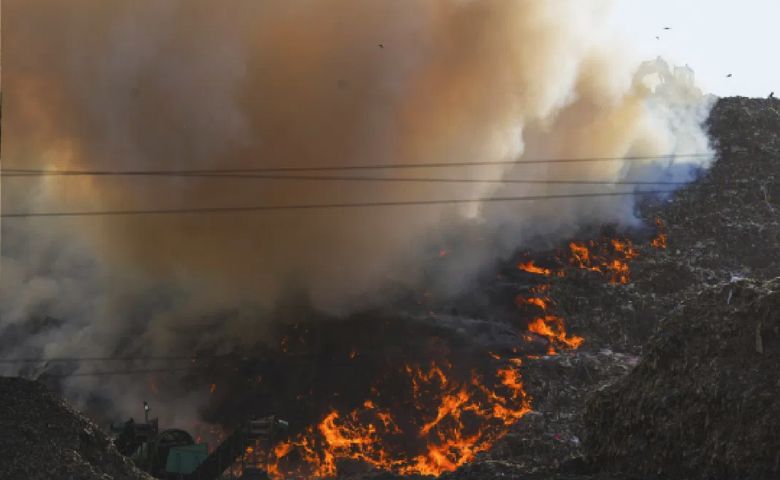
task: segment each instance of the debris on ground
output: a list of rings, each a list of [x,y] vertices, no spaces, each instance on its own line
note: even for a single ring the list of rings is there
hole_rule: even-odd
[[[490,449],[456,471],[442,475],[442,480],[542,479],[571,480],[713,478],[780,478],[780,394],[777,372],[779,359],[780,261],[780,99],[720,98],[707,121],[717,161],[695,181],[668,197],[645,202],[638,212],[649,232],[617,232],[613,225],[581,238],[631,236],[637,255],[630,261],[630,282],[608,282],[602,274],[565,265],[565,275],[549,279],[549,296],[555,300],[555,314],[565,318],[567,332],[586,339],[580,348],[544,355],[546,343],[523,360],[522,377],[533,409]],[[79,434],[89,423],[35,383],[0,384],[0,431],[12,433],[0,439],[0,456],[16,451],[25,453],[0,459],[0,478],[146,479],[121,459],[94,425],[83,440]],[[271,389],[275,376],[257,371],[261,357],[255,356],[227,371],[236,372],[236,387],[231,389],[225,374],[221,391],[242,391],[241,404],[219,404],[225,397],[215,394],[213,406],[224,418],[211,418],[217,423],[231,423],[223,415],[247,416],[247,408],[272,407],[272,411],[302,410],[283,382]],[[489,338],[501,336],[488,331],[496,317],[513,319],[518,310],[511,300],[529,276],[510,265],[509,271],[489,276],[452,315],[453,322],[467,319]],[[337,376],[319,392],[301,397],[303,402],[321,402],[332,390],[347,391],[340,383],[359,383],[340,365]],[[287,377],[309,381],[312,368],[289,363]],[[370,316],[399,330],[398,315]],[[352,478],[390,479],[403,477],[385,473],[366,473]],[[316,337],[318,344],[328,346],[326,334]],[[426,335],[402,335],[405,343]],[[64,427],[47,431],[47,420]],[[360,362],[379,361],[366,353]],[[339,332],[332,323],[328,325],[335,337]],[[662,230],[663,242],[652,240]],[[504,310],[495,299],[509,303]]]
[[[18,378],[0,377],[0,479],[17,480],[50,480],[57,479],[80,480],[152,480],[152,478],[136,469],[130,461],[117,452],[107,435],[88,419],[73,409],[41,383]]]
[[[780,384],[777,370],[780,358],[780,278],[765,282],[742,280],[707,289],[676,314],[664,320],[651,340],[639,365],[627,376],[594,396],[585,415],[587,452],[593,462],[605,470],[668,478],[707,479],[757,479],[780,478]]]

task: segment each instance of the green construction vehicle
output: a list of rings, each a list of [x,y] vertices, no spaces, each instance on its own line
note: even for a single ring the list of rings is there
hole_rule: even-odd
[[[111,424],[111,430],[115,435],[114,442],[120,453],[131,458],[138,467],[157,478],[167,480],[216,480],[243,455],[247,448],[259,441],[272,442],[278,432],[285,430],[288,426],[287,422],[272,416],[246,422],[240,426],[209,454],[207,444],[198,444],[188,432],[178,429],[169,429],[160,431],[158,419],[149,419],[150,406],[144,401],[145,423],[136,423],[132,418],[118,426]],[[243,470],[241,478],[245,480],[265,479],[269,477],[264,471],[255,467],[248,467]]]

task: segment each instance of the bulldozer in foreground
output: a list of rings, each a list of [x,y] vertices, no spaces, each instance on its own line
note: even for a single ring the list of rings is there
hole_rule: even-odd
[[[245,422],[237,428],[209,454],[206,443],[197,443],[190,433],[180,429],[168,429],[160,431],[158,418],[149,419],[150,406],[144,401],[144,423],[136,423],[132,418],[117,426],[111,424],[111,431],[114,435],[114,442],[120,453],[132,459],[136,466],[157,478],[165,480],[218,480],[226,469],[230,468],[243,455],[247,448],[258,442],[273,442],[277,435],[288,428],[288,423],[274,416],[270,416]],[[268,478],[267,472],[258,467],[247,467],[242,469],[241,480],[259,480]]]

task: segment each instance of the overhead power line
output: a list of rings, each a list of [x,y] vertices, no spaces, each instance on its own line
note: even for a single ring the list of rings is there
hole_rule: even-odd
[[[236,355],[181,355],[177,356],[105,356],[83,357],[51,357],[53,358],[37,357],[0,358],[0,364],[37,363],[97,362],[112,361],[135,361],[139,360],[158,361],[165,361],[182,360],[193,361],[210,359],[231,358],[243,358],[242,356]]]
[[[674,190],[648,190],[646,191],[616,192],[601,192],[520,196],[482,197],[463,199],[416,200],[406,201],[392,201],[297,204],[218,207],[202,207],[155,209],[145,209],[45,212],[13,212],[0,214],[0,218],[10,219],[15,218],[68,217],[119,216],[190,214],[258,213],[263,212],[293,210],[313,210],[386,207],[421,206],[497,202],[509,202],[565,199],[611,197],[642,195],[654,195],[674,192]]]
[[[204,365],[197,367],[191,365],[187,366],[160,367],[156,368],[132,368],[117,370],[106,370],[65,373],[57,373],[43,372],[36,375],[37,378],[61,378],[95,376],[109,376],[180,372],[193,372],[204,369]],[[301,362],[306,361],[305,365],[309,365],[313,357],[318,364],[333,367],[361,367],[360,359],[366,357],[376,357],[379,352],[362,352],[355,358],[326,358],[321,354],[314,353],[310,354],[289,354],[279,357],[268,358],[265,360],[279,360],[288,365],[296,361]],[[59,361],[80,361],[97,360],[98,356],[90,358],[52,359],[4,359],[2,363],[10,363],[19,360],[25,363],[35,360],[39,363],[55,363]],[[488,357],[490,351],[482,348],[458,352],[461,355],[478,355],[482,357]],[[208,356],[198,357],[199,359],[218,358],[232,358],[240,360],[247,360],[251,358],[238,355],[232,356]],[[429,355],[413,356],[403,355],[402,359],[418,361],[434,357]],[[172,357],[135,357],[134,361],[166,358]],[[510,361],[519,356],[514,354],[509,357],[503,357],[496,360]],[[400,358],[395,355],[379,354],[390,360]],[[119,360],[119,358],[104,357],[100,360]],[[179,357],[183,359],[189,359],[189,357]],[[130,360],[126,356],[123,360]]]
[[[76,372],[68,374],[55,374],[43,373],[37,378],[67,378],[74,377],[97,376],[137,375],[138,374],[167,373],[190,371],[186,368],[159,368],[157,369],[134,369],[109,371]]]
[[[163,177],[176,177],[196,179],[207,178],[228,179],[265,180],[305,181],[341,181],[364,182],[385,182],[392,183],[396,182],[421,183],[465,183],[488,184],[515,184],[570,185],[621,185],[625,186],[654,185],[685,185],[691,183],[690,181],[632,181],[624,180],[538,179],[468,178],[422,177],[390,177],[335,175],[292,175],[237,173],[201,173],[199,174],[185,174],[159,175]],[[6,177],[19,178],[39,178],[40,174],[27,174],[16,173],[3,175]],[[147,176],[132,175],[136,178],[143,178]]]
[[[255,361],[260,360],[277,360],[286,362],[297,359],[306,359],[315,358],[319,361],[344,361],[341,357],[350,355],[346,352],[336,354],[324,352],[289,352],[281,353],[266,352],[271,357],[265,357],[261,355],[235,354],[216,355],[178,356],[114,356],[92,357],[32,357],[4,358],[0,359],[0,364],[10,365],[23,364],[42,364],[77,363],[108,362],[137,362],[142,361],[146,362],[161,361],[186,361],[193,362],[211,360]],[[508,345],[494,345],[492,346],[459,350],[459,355],[487,355],[487,351],[491,348],[498,350],[505,349]],[[397,353],[366,351],[358,353],[356,357],[349,357],[350,363],[356,358],[374,357],[378,356],[389,357],[397,356]],[[407,357],[419,356],[420,352],[406,352],[401,355]]]
[[[469,167],[507,165],[534,164],[581,163],[615,161],[641,161],[654,160],[704,158],[714,155],[710,153],[693,153],[691,154],[644,156],[606,157],[560,158],[527,159],[496,161],[448,162],[404,163],[322,166],[277,166],[253,168],[213,169],[134,170],[85,170],[63,169],[27,169],[7,168],[0,170],[3,176],[129,176],[135,175],[142,176],[183,176],[225,174],[241,174],[324,171],[362,170],[438,168]]]

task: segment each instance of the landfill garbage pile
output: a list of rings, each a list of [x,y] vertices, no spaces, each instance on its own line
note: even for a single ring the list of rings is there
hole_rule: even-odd
[[[149,476],[136,469],[131,462],[116,451],[109,438],[98,427],[85,417],[71,408],[42,384],[24,379],[0,377],[0,479],[15,480],[48,480],[57,479],[80,480],[152,480]]]
[[[709,288],[688,303],[684,309],[662,322],[640,363],[629,375],[593,396],[585,416],[588,435],[585,442],[588,456],[603,469],[640,474],[646,478],[757,479],[780,478],[780,382],[777,372],[780,356],[780,278],[768,281],[742,280]]]
[[[699,180],[676,193],[671,199],[644,206],[642,213],[648,222],[660,221],[669,239],[666,249],[638,248],[640,256],[632,267],[632,284],[609,290],[594,288],[587,302],[596,307],[581,309],[585,333],[593,323],[599,325],[594,331],[609,331],[614,337],[613,349],[642,353],[641,365],[613,386],[599,391],[582,415],[583,452],[591,465],[606,471],[618,471],[651,478],[780,478],[780,410],[771,403],[780,391],[773,369],[779,364],[777,347],[780,255],[780,100],[737,98],[719,99],[709,118],[710,135],[718,155],[717,163]],[[578,293],[563,298],[584,297],[584,284],[561,286]],[[609,342],[609,336],[597,338],[591,340]]]
[[[659,226],[667,243],[659,249],[646,240],[658,231],[632,233],[637,256],[631,263],[631,280],[625,284],[610,284],[594,273],[570,268],[551,283],[550,295],[557,301],[557,313],[565,318],[568,330],[587,339],[579,350],[527,363],[523,372],[529,394],[533,397],[536,414],[522,419],[505,439],[473,465],[454,473],[453,478],[505,478],[507,471],[553,475],[571,469],[590,478],[601,478],[607,472],[624,470],[620,478],[646,478],[664,464],[663,455],[652,458],[645,457],[640,446],[626,452],[619,462],[599,450],[607,441],[622,446],[625,437],[611,437],[615,432],[596,429],[598,415],[618,422],[636,406],[629,397],[603,393],[614,409],[610,412],[585,409],[587,397],[624,377],[652,347],[659,337],[674,336],[679,343],[689,341],[686,333],[672,333],[667,325],[686,320],[680,309],[685,305],[691,310],[711,308],[705,293],[745,277],[761,283],[780,275],[780,101],[774,99],[720,98],[707,121],[718,161],[696,181],[669,197],[642,205],[640,212],[647,226]],[[731,383],[721,385],[724,390],[708,390],[697,399],[703,402],[723,402],[759,387],[761,379],[748,375],[742,377],[746,385]],[[691,457],[708,450],[702,438],[681,437],[657,448],[667,448],[669,454]],[[698,431],[714,443],[728,432],[734,422],[744,425],[739,418],[723,417],[719,428],[701,426]],[[780,412],[760,409],[741,413],[780,431]],[[664,427],[650,422],[621,432],[625,435],[637,434],[655,435],[653,429]],[[658,378],[637,377],[634,392],[652,391]],[[583,234],[581,238],[613,237],[617,232],[604,227]],[[640,459],[647,462],[647,469],[626,469]],[[721,354],[725,363],[730,358],[727,353],[713,352],[713,358]],[[482,473],[476,477],[467,475],[467,468]],[[767,384],[776,397],[779,386]],[[780,442],[774,439],[775,452],[780,452]]]
[[[545,277],[554,314],[564,318],[568,333],[585,338],[579,350],[559,349],[555,355],[545,355],[546,343],[529,343],[521,371],[533,411],[517,422],[501,440],[463,467],[439,477],[445,480],[526,479],[587,480],[628,479],[647,480],[660,471],[669,478],[713,478],[731,473],[742,479],[772,470],[774,458],[759,458],[762,445],[780,445],[777,439],[758,437],[772,425],[779,431],[777,407],[762,408],[765,388],[777,397],[779,387],[754,370],[778,361],[770,320],[774,289],[770,280],[780,274],[780,100],[728,98],[718,100],[708,122],[718,161],[700,179],[666,198],[643,203],[639,212],[647,228],[636,231],[617,231],[614,226],[595,226],[575,240],[630,238],[637,255],[630,262],[630,281],[609,283],[601,273],[584,270],[564,260],[556,266],[566,275]],[[535,285],[531,276],[515,267],[520,260],[549,260],[552,267],[567,242],[546,251],[525,252],[490,271],[461,304],[427,306],[423,308],[485,325],[497,318],[517,319],[516,295]],[[264,375],[261,387],[246,386],[263,360],[259,356],[240,368],[221,369],[219,392],[238,391],[241,395],[216,395],[239,403],[222,405],[215,400],[214,411],[233,414],[239,419],[255,414],[244,403],[258,409],[268,397],[267,410],[286,415],[300,410],[283,388],[269,388],[274,375]],[[691,432],[671,432],[668,415],[685,405]],[[126,470],[109,473],[116,460],[113,453],[103,462],[98,458],[95,469],[115,478],[135,478]],[[55,451],[78,451],[70,437],[49,437]],[[199,368],[190,380],[209,386],[209,369]],[[349,478],[403,478],[389,473],[363,472]],[[680,346],[688,357],[658,347],[663,340]],[[650,243],[660,229],[666,235],[664,249]],[[762,354],[756,353],[756,323],[765,320],[760,329]],[[232,391],[224,372],[241,372]],[[299,378],[292,362],[283,369],[286,378]],[[51,465],[70,465],[65,458],[48,456]],[[641,438],[669,440],[654,442],[645,453]],[[20,460],[46,466],[43,452],[39,457]],[[753,307],[759,308],[752,319],[741,319]],[[639,410],[640,401],[647,401],[655,409]],[[718,409],[730,402],[737,413]],[[655,357],[657,370],[648,370],[648,362]],[[731,300],[717,296],[732,288]],[[404,335],[405,343],[425,335]],[[230,425],[229,421],[215,417],[208,421]],[[0,479],[7,463],[0,456]],[[24,413],[49,411],[33,406]],[[325,394],[335,389],[333,384],[325,382]],[[710,418],[694,416],[699,411],[710,412]],[[740,325],[754,330],[729,332]],[[748,417],[757,424],[752,437]],[[314,401],[322,401],[322,395],[307,395]],[[748,446],[759,453],[748,458]],[[745,345],[750,334],[753,351]],[[20,478],[58,478],[32,475]],[[69,475],[63,478],[101,478]],[[259,396],[249,396],[255,387]],[[739,320],[729,324],[732,314]],[[63,430],[79,432],[82,427]]]
[[[440,478],[449,480],[488,479],[500,478],[531,479],[536,478],[566,480],[575,478],[601,480],[616,478],[627,480],[625,476],[617,477],[611,476],[606,472],[597,472],[583,460],[583,455],[581,419],[579,413],[589,393],[599,386],[604,386],[627,373],[639,359],[633,356],[603,350],[599,352],[563,352],[559,355],[546,357],[535,362],[526,369],[526,387],[535,399],[534,410],[518,422],[503,439],[476,461]]]
[[[640,359],[649,356],[659,338],[675,335],[677,343],[690,341],[687,332],[668,327],[687,318],[680,310],[708,312],[708,292],[736,285],[745,278],[762,285],[780,273],[780,100],[737,98],[720,98],[707,121],[718,161],[696,181],[667,198],[643,204],[639,213],[647,226],[659,225],[667,244],[659,249],[646,240],[658,230],[625,233],[634,238],[637,257],[631,263],[631,282],[612,285],[590,272],[568,268],[565,277],[551,281],[550,296],[556,299],[557,313],[565,318],[568,330],[587,339],[579,350],[527,363],[523,370],[528,392],[532,397],[535,412],[522,419],[502,441],[471,464],[445,477],[457,479],[527,478],[525,474],[539,474],[545,478],[568,479],[566,472],[576,472],[583,478],[653,478],[675,454],[689,459],[690,471],[679,468],[669,478],[717,478],[718,469],[708,467],[703,458],[715,451],[702,445],[731,444],[730,429],[747,425],[738,417],[722,416],[718,427],[700,422],[697,432],[704,437],[684,436],[657,445],[656,457],[645,456],[642,447],[625,442],[632,435],[664,435],[665,420],[651,421],[657,410],[639,411],[635,400],[652,391],[660,378],[629,374]],[[777,396],[779,386],[748,374],[749,369],[740,377],[744,383],[724,382],[719,389],[702,390],[695,398],[704,405],[732,401],[763,386]],[[759,401],[740,413],[765,427],[763,431],[780,430],[780,411],[758,408]],[[779,478],[780,474],[763,475],[733,454],[730,473],[737,478]],[[644,424],[632,424],[630,415],[625,431],[608,430],[598,424],[602,419],[619,422],[632,412],[648,421]],[[582,238],[612,237],[617,233],[609,227],[582,233]],[[710,350],[714,364],[738,360],[727,351]],[[691,395],[688,384],[667,385],[665,395]],[[624,378],[635,381],[619,395],[608,386]],[[585,407],[595,391],[603,409]],[[775,437],[762,445],[780,453],[780,441]],[[606,444],[626,446],[624,450],[607,455]],[[718,313],[725,318],[738,305],[733,303]],[[746,455],[762,441],[756,439],[741,451]],[[701,373],[700,387],[716,380]],[[777,358],[763,357],[766,365],[777,364]],[[701,332],[698,341],[706,342]]]
[[[608,285],[581,271],[579,277],[570,275],[553,285],[553,294],[571,330],[585,337],[589,346],[597,345],[617,351],[640,353],[661,319],[703,288],[736,278],[770,279],[780,274],[780,99],[721,98],[713,108],[708,121],[711,140],[716,151],[716,163],[696,181],[675,192],[670,198],[643,205],[639,212],[649,228],[659,222],[667,240],[666,248],[654,248],[646,242],[635,242],[638,257],[631,263],[631,281],[625,285]]]

